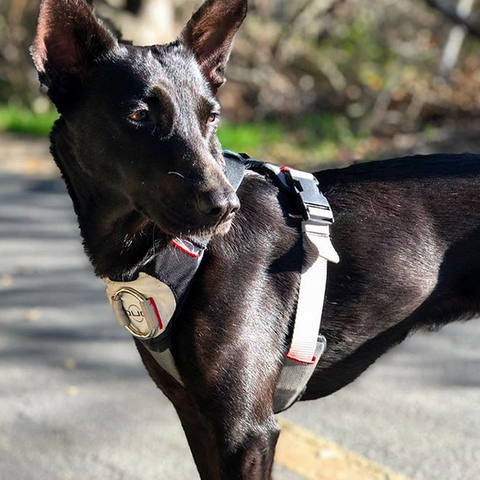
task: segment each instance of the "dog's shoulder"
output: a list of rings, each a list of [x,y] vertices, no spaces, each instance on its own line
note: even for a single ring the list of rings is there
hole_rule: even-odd
[[[271,180],[257,173],[247,171],[243,180],[237,192],[239,197],[241,206],[234,219],[230,230],[226,235],[214,237],[209,248],[209,252],[222,257],[237,258],[246,255],[251,259],[255,257],[259,262],[261,258],[267,261],[284,256],[289,251],[299,242],[300,234],[300,220],[291,214],[295,208],[291,199],[274,185]],[[294,254],[294,261],[298,260]]]

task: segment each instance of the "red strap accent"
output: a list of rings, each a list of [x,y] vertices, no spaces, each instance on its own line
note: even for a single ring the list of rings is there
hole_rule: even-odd
[[[158,324],[161,330],[163,330],[163,324],[155,301],[152,297],[149,297],[148,299],[150,303],[154,310],[157,317]]]
[[[196,253],[189,250],[183,245],[179,244],[175,239],[172,239],[171,242],[172,245],[179,250],[193,258],[198,258],[199,256],[200,255]]]
[[[287,352],[286,357],[289,359],[301,364],[308,365],[314,364],[316,360],[316,356],[313,356],[311,361],[310,362],[306,362],[302,360],[300,360],[292,356],[288,353]]]
[[[281,172],[290,171],[291,169],[290,167],[286,166],[281,166],[280,169]]]

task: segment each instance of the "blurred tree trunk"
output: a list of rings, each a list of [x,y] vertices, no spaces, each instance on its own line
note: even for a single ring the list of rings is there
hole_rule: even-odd
[[[449,78],[451,71],[457,62],[459,56],[468,31],[464,25],[457,24],[452,27],[449,33],[448,39],[445,45],[440,67],[440,73],[445,79]],[[467,21],[472,11],[475,1],[476,0],[459,0],[457,4],[456,13],[459,17],[466,21]]]
[[[176,31],[175,26],[175,21],[174,0],[127,0],[124,11],[105,3],[98,5],[98,13],[107,18],[116,26],[121,33],[122,39],[132,41],[136,44],[143,45],[148,45],[166,43],[174,40]]]

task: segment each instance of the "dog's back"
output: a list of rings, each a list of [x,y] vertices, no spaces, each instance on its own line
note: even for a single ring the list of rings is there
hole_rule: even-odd
[[[332,228],[332,237],[341,259],[339,265],[329,265],[329,279],[322,330],[329,340],[329,347],[308,387],[307,399],[328,395],[353,380],[390,347],[400,342],[411,332],[421,328],[434,329],[452,321],[471,318],[480,312],[480,154],[418,156],[356,164],[344,169],[322,171],[317,174],[322,189],[332,206],[336,220]]]

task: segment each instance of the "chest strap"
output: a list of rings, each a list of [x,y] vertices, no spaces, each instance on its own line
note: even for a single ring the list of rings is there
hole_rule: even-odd
[[[326,338],[319,334],[326,284],[328,261],[337,263],[339,258],[330,240],[329,227],[333,222],[333,215],[327,200],[319,191],[318,182],[312,174],[250,159],[232,152],[224,151],[227,177],[234,188],[238,188],[243,178],[245,168],[252,170],[269,177],[278,188],[283,190],[295,201],[298,212],[302,217],[302,239],[304,255],[296,314],[290,346],[284,360],[277,384],[274,402],[275,414],[289,408],[303,393],[326,346]],[[177,380],[180,384],[184,385],[170,350],[173,323],[180,310],[209,240],[205,237],[188,241],[176,239],[139,270],[138,278],[129,282],[118,282],[105,278],[108,298],[119,324],[123,326],[133,335],[141,340],[161,367]]]

